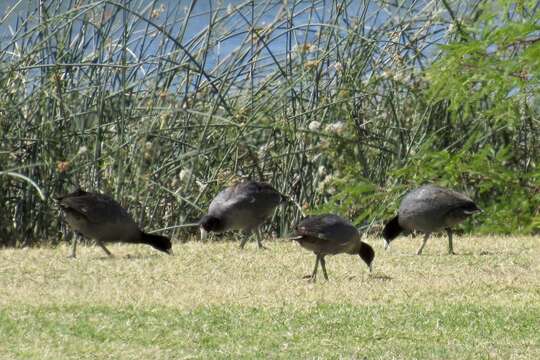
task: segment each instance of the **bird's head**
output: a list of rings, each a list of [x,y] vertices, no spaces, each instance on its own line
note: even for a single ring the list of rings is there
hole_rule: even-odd
[[[471,203],[466,204],[462,209],[465,214],[467,215],[471,215],[477,213],[481,213],[484,211],[478,207],[474,202],[469,202]]]
[[[362,242],[359,250],[358,254],[363,261],[368,265],[370,272],[372,271],[372,263],[374,259],[375,255],[375,253],[372,247],[366,243]]]
[[[153,234],[142,233],[142,238],[144,243],[146,243],[150,245],[156,249],[164,252],[170,255],[174,254],[173,253],[172,250],[172,246],[171,242],[169,238],[161,235]]]
[[[210,215],[204,215],[199,222],[200,229],[201,235],[201,240],[204,240],[207,236],[209,232],[218,232],[222,229],[223,225],[223,221],[218,218],[214,216]]]

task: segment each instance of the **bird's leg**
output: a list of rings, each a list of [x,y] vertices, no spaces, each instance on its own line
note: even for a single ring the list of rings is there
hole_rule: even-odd
[[[79,235],[74,235],[72,239],[72,245],[70,257],[75,258],[76,258],[76,251],[77,243]]]
[[[449,240],[448,247],[449,255],[453,255],[455,254],[453,250],[452,236],[452,232],[451,228],[447,228],[446,230],[448,237],[448,242]]]
[[[423,241],[421,245],[418,249],[417,251],[417,255],[421,255],[423,249],[426,244],[428,239],[430,235],[430,233],[426,233],[424,236]]]
[[[109,251],[101,241],[96,241],[97,245],[99,245],[105,252],[109,257],[113,257],[112,253]]]
[[[76,233],[72,235],[72,243],[71,252],[69,256],[68,254],[68,258],[76,258],[76,251],[77,241],[80,236],[80,234]]]
[[[327,280],[329,280],[326,269],[325,265],[325,261],[324,256],[321,256],[320,261],[321,266],[323,271],[323,276],[324,274],[325,280],[329,281]]]
[[[318,268],[318,266],[320,259],[320,257],[317,253],[316,256],[316,260],[314,269],[311,275],[307,275],[303,277],[309,279],[310,282],[314,282],[316,281],[316,277]]]
[[[248,235],[244,234],[242,235],[244,235],[241,241],[240,245],[240,249],[244,249],[244,247],[249,237]]]
[[[258,228],[255,230],[256,234],[256,238],[257,244],[259,249],[267,249],[266,247],[262,245],[262,237],[261,230],[262,229]]]

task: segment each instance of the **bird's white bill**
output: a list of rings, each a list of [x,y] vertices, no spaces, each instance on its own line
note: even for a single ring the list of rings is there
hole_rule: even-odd
[[[208,236],[208,232],[202,227],[200,227],[200,232],[201,240],[206,240]]]
[[[384,243],[384,249],[387,250],[389,248],[390,244],[388,241],[384,240],[383,239]]]

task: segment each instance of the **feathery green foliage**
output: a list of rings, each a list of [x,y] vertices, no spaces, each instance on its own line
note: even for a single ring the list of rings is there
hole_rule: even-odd
[[[428,67],[421,78],[425,85],[411,101],[417,110],[407,116],[407,121],[400,129],[388,134],[389,144],[394,144],[394,159],[383,172],[385,179],[375,179],[366,169],[381,168],[372,166],[358,166],[356,159],[367,156],[352,147],[344,147],[335,154],[335,164],[352,163],[356,165],[345,167],[345,174],[329,184],[336,194],[320,211],[338,211],[350,214],[358,224],[372,224],[374,219],[381,219],[394,213],[403,194],[409,189],[431,182],[468,193],[485,212],[481,219],[471,219],[464,225],[467,231],[475,230],[481,233],[538,233],[540,229],[540,169],[537,164],[540,157],[540,144],[537,140],[540,135],[540,29],[538,23],[539,5],[534,1],[511,2],[503,1],[473,3],[471,11],[459,17],[444,3],[452,22],[448,30],[449,44],[440,44],[441,52],[434,63]]]

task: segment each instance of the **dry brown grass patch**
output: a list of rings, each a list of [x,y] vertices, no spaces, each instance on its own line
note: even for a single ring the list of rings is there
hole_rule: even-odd
[[[412,255],[421,239],[399,238],[389,251],[383,251],[381,239],[368,239],[375,249],[374,273],[370,275],[364,263],[356,256],[341,255],[326,258],[330,281],[319,280],[316,284],[309,283],[301,277],[310,272],[314,264],[314,256],[294,243],[284,241],[266,242],[270,250],[258,251],[251,242],[243,252],[238,249],[238,242],[191,242],[174,245],[175,256],[169,256],[159,253],[148,247],[136,245],[113,245],[109,248],[116,256],[111,259],[105,258],[101,249],[92,246],[80,248],[77,260],[66,258],[68,247],[57,248],[7,249],[0,251],[0,305],[31,304],[136,306],[161,305],[184,309],[191,309],[203,305],[227,304],[245,306],[279,307],[286,305],[302,308],[324,303],[381,304],[412,302],[422,304],[437,302],[468,302],[497,305],[539,303],[540,293],[539,239],[534,237],[457,237],[455,247],[459,255],[446,256],[446,238],[431,239],[422,256]]]

